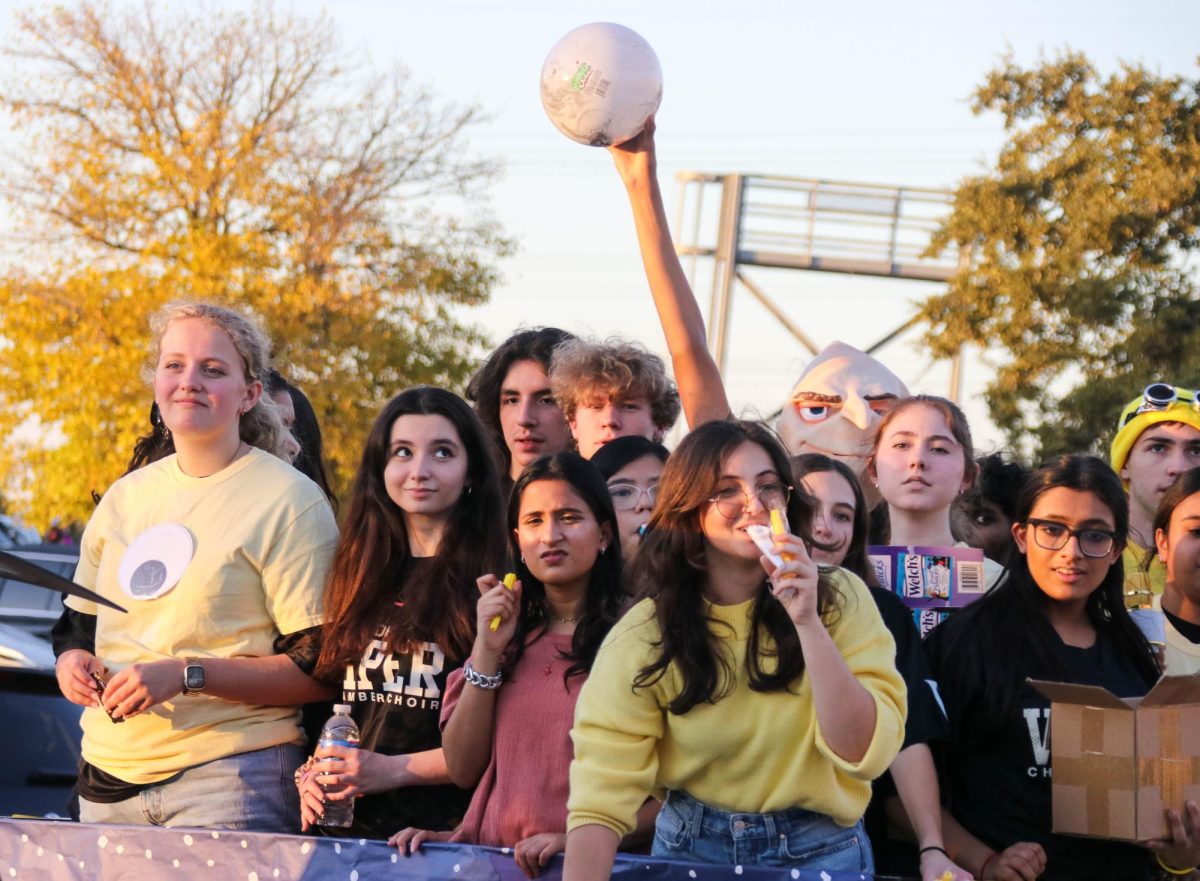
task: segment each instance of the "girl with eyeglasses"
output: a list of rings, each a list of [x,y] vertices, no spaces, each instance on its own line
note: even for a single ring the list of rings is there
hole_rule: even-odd
[[[1157,679],[1158,669],[1149,645],[1123,606],[1121,555],[1128,535],[1128,505],[1119,479],[1104,461],[1090,456],[1070,455],[1045,463],[1026,480],[1018,499],[1013,534],[1017,549],[1001,585],[929,634],[926,644],[948,716],[949,730],[942,780],[952,813],[943,819],[948,851],[981,879],[1146,879],[1158,876],[1156,857],[1167,867],[1191,867],[1200,862],[1200,809],[1190,801],[1183,813],[1169,811],[1173,840],[1151,844],[1157,854],[1130,844],[1051,833],[1050,701],[1027,684],[1027,678],[1100,686],[1123,698],[1143,695]]]
[[[628,564],[639,546],[653,509],[661,476],[669,455],[668,450],[660,444],[640,436],[626,436],[610,442],[597,451],[590,461],[606,480],[616,515],[624,561]]]
[[[733,420],[708,422],[688,434],[666,464],[649,530],[631,568],[636,590],[645,598],[619,621],[601,647],[576,709],[565,879],[608,879],[619,838],[633,828],[635,814],[650,792],[667,791],[658,819],[652,854],[697,862],[870,872],[874,863],[860,820],[870,795],[870,780],[882,773],[895,756],[903,736],[905,689],[893,662],[895,646],[861,580],[842,569],[818,568],[808,553],[811,501],[788,486],[791,464],[779,440],[760,424]],[[768,525],[771,505],[784,507],[793,533],[774,537],[778,566],[760,552],[747,529]]]

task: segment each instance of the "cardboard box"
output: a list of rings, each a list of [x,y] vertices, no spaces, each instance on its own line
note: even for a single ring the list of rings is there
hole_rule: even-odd
[[[1143,698],[1121,699],[1101,687],[1029,680],[1030,685],[1051,700],[1050,729],[1052,778],[1053,832],[1131,841],[1168,837],[1165,808],[1185,811],[1185,800],[1200,800],[1200,676],[1163,677]]]

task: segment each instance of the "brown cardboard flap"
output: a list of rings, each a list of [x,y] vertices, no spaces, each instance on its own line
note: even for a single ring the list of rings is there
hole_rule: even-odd
[[[1163,676],[1149,692],[1139,703],[1139,707],[1152,707],[1170,704],[1179,705],[1200,703],[1200,674],[1186,676]]]
[[[1074,704],[1109,709],[1132,711],[1132,707],[1106,689],[1100,687],[1048,681],[1028,679],[1028,684],[1053,702]],[[1190,679],[1193,677],[1177,677]],[[1200,676],[1196,680],[1200,684]]]

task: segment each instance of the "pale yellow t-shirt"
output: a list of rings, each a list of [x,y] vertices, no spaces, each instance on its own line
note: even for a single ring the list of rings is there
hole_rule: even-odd
[[[183,474],[174,455],[125,476],[108,490],[85,530],[75,581],[128,609],[127,615],[72,596],[66,604],[79,612],[97,616],[96,654],[113,674],[134,663],[192,656],[206,659],[273,656],[276,637],[321,624],[323,590],[337,541],[337,529],[330,506],[320,489],[286,462],[254,448],[223,471],[201,479]],[[99,769],[133,784],[152,783],[207,761],[280,744],[302,742],[298,708],[249,705],[202,695],[177,697],[116,725],[100,709],[88,708],[82,717],[84,759]],[[185,526],[195,544],[194,554],[174,588],[155,599],[137,600],[124,593],[117,576],[125,549],[146,529],[166,522]]]

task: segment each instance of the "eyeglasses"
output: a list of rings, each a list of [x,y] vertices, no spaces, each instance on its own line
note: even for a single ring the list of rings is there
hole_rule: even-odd
[[[751,496],[739,487],[732,486],[716,491],[718,492],[707,500],[716,506],[721,515],[729,520],[736,520],[751,504]],[[759,485],[753,492],[764,509],[785,509],[794,488],[781,482],[772,482]]]
[[[1191,398],[1181,397],[1180,391],[1175,387],[1167,383],[1158,382],[1149,384],[1143,391],[1143,399],[1136,407],[1130,406],[1124,415],[1121,423],[1122,427],[1139,415],[1148,412],[1156,412],[1168,410],[1176,403],[1190,403],[1195,407],[1200,396],[1200,390],[1194,390],[1190,392]],[[1186,390],[1183,394],[1189,394]]]
[[[1033,528],[1034,539],[1038,546],[1047,550],[1061,550],[1073,536],[1077,538],[1080,550],[1084,556],[1096,558],[1107,556],[1113,549],[1116,539],[1115,534],[1105,530],[1090,528],[1075,530],[1059,522],[1036,519],[1028,519],[1027,524]]]
[[[642,488],[630,483],[616,483],[608,485],[608,489],[614,509],[623,511],[632,510],[638,507],[643,493],[652,508],[657,497],[658,485]]]

